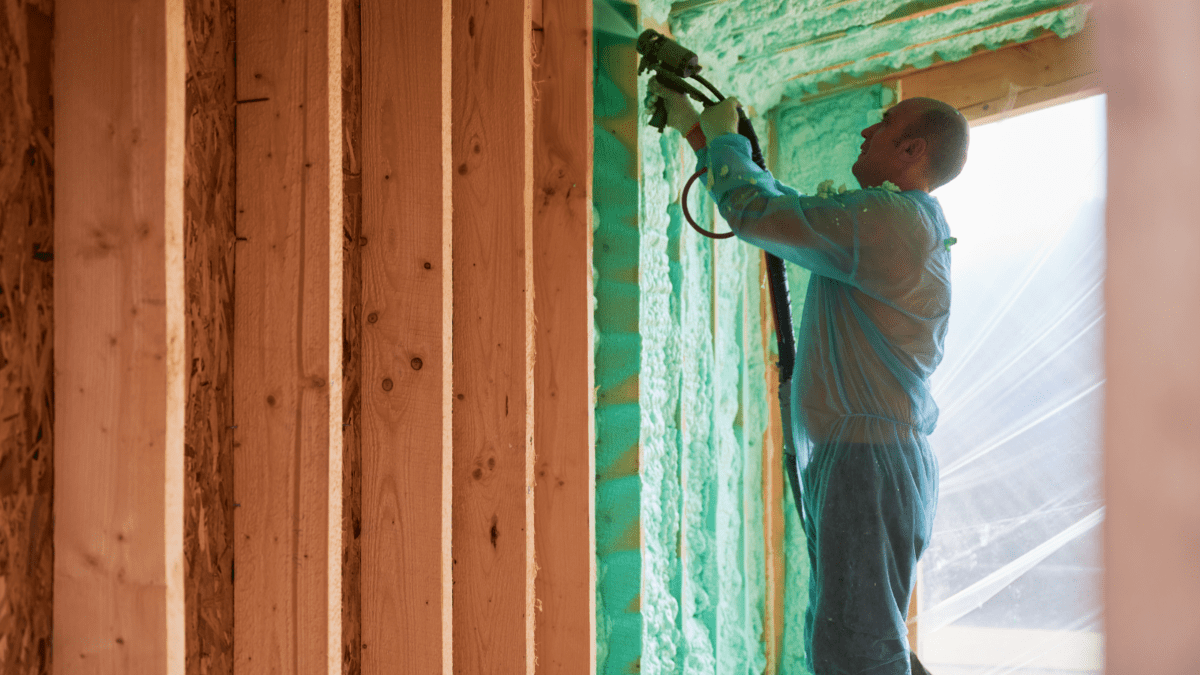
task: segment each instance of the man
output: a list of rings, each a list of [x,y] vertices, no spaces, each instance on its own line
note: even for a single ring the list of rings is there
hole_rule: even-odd
[[[807,656],[815,675],[905,675],[925,672],[908,651],[905,622],[917,561],[928,543],[937,501],[938,467],[926,439],[936,426],[937,412],[927,380],[941,360],[950,304],[950,233],[938,201],[927,193],[957,176],[965,162],[970,127],[952,106],[930,99],[907,99],[886,112],[882,121],[863,130],[861,152],[851,169],[864,190],[804,197],[752,163],[748,140],[737,134],[737,101],[731,98],[697,115],[687,98],[653,84],[651,89],[667,103],[668,124],[685,134],[697,153],[698,166],[710,169],[706,182],[721,214],[739,238],[812,271],[801,323],[790,406],[812,575],[805,631]]]

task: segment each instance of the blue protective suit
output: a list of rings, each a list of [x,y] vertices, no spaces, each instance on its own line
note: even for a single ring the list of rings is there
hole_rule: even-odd
[[[739,238],[811,271],[798,338],[796,370],[790,394],[791,425],[802,489],[803,517],[812,568],[806,630],[806,654],[816,675],[868,674],[906,675],[910,672],[905,622],[916,562],[928,543],[937,502],[938,465],[925,438],[935,429],[938,411],[929,391],[929,377],[941,360],[950,304],[949,230],[937,200],[923,191],[899,192],[876,188],[822,196],[803,196],[752,163],[748,139],[730,133],[710,140],[707,148],[697,151],[698,167],[710,168],[705,180],[721,214]]]

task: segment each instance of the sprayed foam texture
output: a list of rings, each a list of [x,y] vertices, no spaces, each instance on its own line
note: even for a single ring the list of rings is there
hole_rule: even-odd
[[[681,163],[678,134],[654,132],[641,110],[635,149],[620,139],[606,122],[626,118],[645,94],[645,76],[628,98],[614,80],[633,77],[601,56],[624,38],[597,32],[593,272],[596,303],[597,647],[598,673],[761,673],[766,666],[763,639],[766,582],[762,521],[762,437],[774,396],[766,390],[759,310],[758,251],[735,241],[714,243],[695,234],[684,222],[677,198],[691,168],[690,151]],[[861,129],[874,123],[895,98],[891,89],[877,84],[806,102],[800,99],[854,78],[960,59],[979,51],[1030,39],[1050,31],[1064,37],[1082,29],[1088,9],[1059,0],[981,0],[969,3],[928,0],[727,0],[707,3],[644,0],[637,5],[643,17],[668,24],[677,40],[699,54],[710,81],[762,114],[752,120],[764,140],[769,116],[781,142],[774,162],[779,180],[809,194],[824,180],[857,188],[849,169],[858,153]],[[809,578],[806,544],[790,493],[785,502],[785,613],[779,673],[806,674],[803,633]],[[793,312],[799,324],[810,274],[789,264]],[[700,189],[691,200],[693,213],[701,224],[714,218],[707,195]],[[616,9],[632,20],[634,7],[617,3]]]
[[[785,98],[796,99],[818,92],[822,85],[838,84],[846,78],[899,70],[907,66],[924,68],[938,59],[955,62],[981,49],[990,49],[1029,39],[1050,30],[1063,38],[1082,29],[1089,6],[1058,0],[982,0],[971,3],[892,0],[855,0],[836,2],[825,0],[785,0],[776,3],[757,0],[729,0],[669,13],[670,28],[679,42],[698,54],[705,73],[726,95],[733,95],[765,112]],[[944,11],[932,11],[943,5],[951,7]]]

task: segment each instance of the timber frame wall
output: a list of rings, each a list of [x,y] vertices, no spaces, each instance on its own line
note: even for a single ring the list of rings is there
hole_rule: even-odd
[[[434,2],[421,12],[383,0],[308,0],[267,15],[264,0],[6,0],[0,31],[7,67],[0,88],[0,385],[0,490],[4,513],[1,663],[6,673],[390,672],[399,661],[411,672],[531,672],[590,673],[595,667],[593,456],[592,379],[588,324],[592,149],[590,3]],[[1196,81],[1175,67],[1193,61],[1200,16],[1191,0],[1097,2],[1111,118],[1108,460],[1108,670],[1113,673],[1194,673],[1198,589],[1193,561],[1200,477],[1186,404],[1200,399],[1191,351],[1200,304],[1178,300],[1199,254],[1188,196],[1194,182]],[[982,118],[997,100],[1014,109],[1065,95],[1048,80],[1026,92],[970,90]],[[480,80],[511,86],[493,100]],[[774,475],[763,490],[782,490]]]
[[[49,345],[30,344],[20,360],[27,427],[48,439],[54,418],[57,471],[50,482],[50,448],[28,470],[45,477],[21,503],[22,543],[50,535],[50,485],[54,485],[53,539],[29,550],[53,569],[53,613],[49,567],[15,598],[26,637],[7,648],[32,673],[250,673],[587,673],[595,668],[594,458],[590,275],[592,123],[591,4],[581,2],[318,0],[279,4],[258,0],[61,1],[20,13],[18,55],[49,68],[49,29],[55,30],[54,74],[29,71],[33,114],[22,119],[16,151],[54,152],[57,219],[50,246],[50,201],[36,201],[37,153],[22,188],[33,240],[36,266],[57,255],[53,305],[48,282],[26,281],[26,299],[56,331],[21,331],[55,341],[54,399],[50,397]],[[54,126],[39,92],[53,80]]]

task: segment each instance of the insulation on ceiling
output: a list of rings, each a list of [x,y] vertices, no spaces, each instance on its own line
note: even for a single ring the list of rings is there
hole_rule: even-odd
[[[668,24],[676,39],[699,55],[710,79],[724,92],[764,112],[786,97],[796,100],[819,91],[820,86],[841,83],[844,79],[931,65],[935,60],[956,61],[977,51],[1031,39],[1049,31],[1063,38],[1082,30],[1090,4],[1060,0],[958,0],[954,1],[854,0],[693,0],[671,4],[658,0],[650,0],[640,4],[643,16]]]

